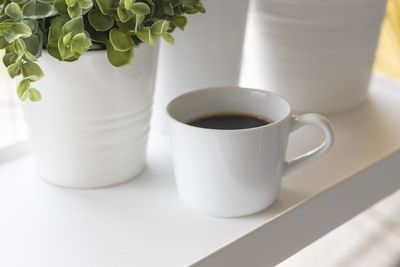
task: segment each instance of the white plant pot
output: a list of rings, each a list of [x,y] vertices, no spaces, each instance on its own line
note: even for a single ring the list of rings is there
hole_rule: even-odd
[[[238,85],[241,67],[242,55],[248,6],[248,0],[204,0],[206,14],[200,14],[193,16],[189,16],[189,22],[183,33],[178,29],[174,33],[177,42],[172,46],[162,42],[160,49],[157,77],[153,122],[154,128],[162,132],[166,132],[166,115],[165,108],[169,101],[181,94],[197,89],[215,86]]]
[[[143,169],[145,165],[145,154],[148,135],[158,50],[154,47],[142,46],[136,51],[132,64],[119,68],[113,66],[108,62],[106,51],[95,51],[86,53],[78,61],[69,63],[59,61],[44,53],[40,60],[45,76],[35,85],[42,93],[43,99],[39,102],[34,103],[27,101],[23,103],[23,109],[35,155],[40,176],[50,182],[62,186],[78,188],[91,188],[108,186],[124,182],[138,175]]]
[[[241,78],[241,86],[263,89],[275,92],[287,98],[292,104],[295,111],[305,112],[338,113],[351,109],[363,103],[367,96],[369,81],[382,19],[387,0],[327,0],[323,1],[305,0],[252,0],[250,4],[244,52],[244,62]]]

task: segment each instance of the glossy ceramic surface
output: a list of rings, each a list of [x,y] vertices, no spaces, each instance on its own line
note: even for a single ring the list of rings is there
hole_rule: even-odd
[[[326,119],[316,114],[308,114],[297,117],[292,116],[291,108],[287,101],[276,95],[263,91],[239,88],[213,88],[188,93],[173,100],[168,106],[168,122],[173,149],[174,165],[178,190],[181,198],[186,205],[195,210],[212,216],[223,217],[231,217],[242,216],[258,212],[269,206],[278,197],[281,181],[281,177],[298,168],[324,155],[331,147],[333,143],[333,132]],[[215,130],[190,126],[184,123],[194,118],[205,115],[225,112],[234,112],[258,115],[271,119],[273,123],[261,127],[238,130]],[[319,127],[325,132],[325,140],[321,146],[291,161],[285,161],[289,133],[300,127],[311,124]]]

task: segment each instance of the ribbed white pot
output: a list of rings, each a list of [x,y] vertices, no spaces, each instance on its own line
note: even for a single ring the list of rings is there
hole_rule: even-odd
[[[238,86],[241,67],[243,46],[246,27],[246,23],[249,0],[203,0],[207,13],[190,17],[190,22],[183,32],[179,30],[173,32],[177,42],[172,46],[164,42],[161,43],[158,67],[154,108],[153,125],[156,130],[166,133],[166,106],[172,99],[181,94],[205,87],[226,86]]]
[[[43,99],[39,102],[34,103],[27,101],[23,103],[23,109],[36,159],[39,175],[46,180],[61,186],[80,188],[91,188],[108,186],[124,182],[138,175],[145,166],[145,155],[148,136],[158,51],[154,47],[142,46],[135,51],[135,56],[131,65],[118,68],[112,66],[108,61],[106,51],[95,51],[86,53],[78,61],[69,63],[59,61],[44,53],[39,62],[46,76],[35,85],[42,93]]]
[[[295,111],[326,113],[337,113],[351,109],[361,104],[367,97],[369,81],[382,20],[387,0],[252,0],[250,4],[244,52],[244,62],[241,78],[241,86],[263,89],[275,92],[287,98],[292,104]]]

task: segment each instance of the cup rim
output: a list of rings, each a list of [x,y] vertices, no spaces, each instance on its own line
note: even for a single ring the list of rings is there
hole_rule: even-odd
[[[225,133],[232,132],[255,131],[261,129],[270,128],[280,123],[281,123],[289,117],[291,117],[293,112],[292,106],[288,100],[284,97],[278,94],[269,91],[245,87],[235,86],[218,86],[216,87],[207,87],[199,89],[194,90],[177,96],[170,101],[169,102],[165,109],[167,114],[167,117],[171,120],[179,124],[180,125],[201,131],[214,132],[227,132]],[[285,102],[288,106],[289,110],[285,116],[278,120],[275,120],[271,123],[261,126],[249,128],[237,129],[216,129],[199,127],[190,125],[179,120],[173,117],[170,113],[170,109],[176,100],[180,98],[186,97],[189,95],[194,94],[199,92],[219,90],[227,90],[225,89],[243,90],[247,90],[255,92],[258,92],[279,98]]]

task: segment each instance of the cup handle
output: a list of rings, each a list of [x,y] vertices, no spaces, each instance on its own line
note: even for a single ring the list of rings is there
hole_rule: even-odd
[[[293,117],[290,128],[290,132],[293,132],[298,129],[304,126],[311,125],[315,125],[321,128],[325,134],[325,138],[322,144],[316,148],[298,157],[284,163],[283,176],[285,176],[297,169],[311,162],[320,158],[326,154],[331,148],[333,144],[334,140],[334,136],[332,128],[328,120],[324,117],[320,115],[312,113],[308,113],[297,117]]]

